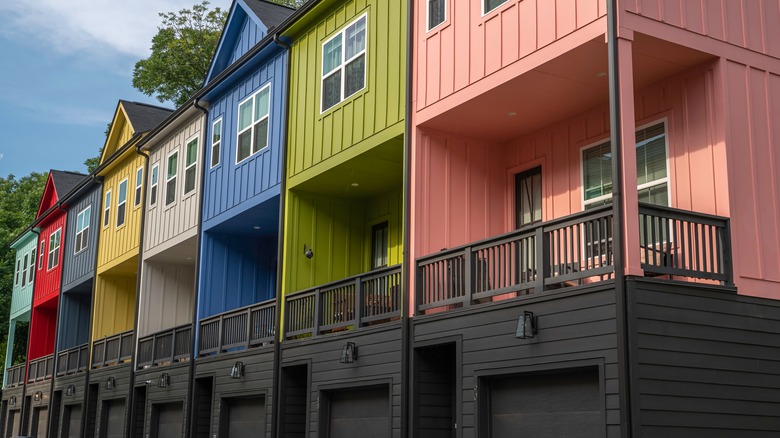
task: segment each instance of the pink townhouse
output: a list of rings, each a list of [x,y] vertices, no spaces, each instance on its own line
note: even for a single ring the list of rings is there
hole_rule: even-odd
[[[770,0],[414,0],[410,116],[409,217],[413,429],[426,436],[514,436],[521,431],[544,436],[651,436],[731,430],[770,433],[780,430],[770,405],[780,400],[779,370],[780,286],[780,1]]]

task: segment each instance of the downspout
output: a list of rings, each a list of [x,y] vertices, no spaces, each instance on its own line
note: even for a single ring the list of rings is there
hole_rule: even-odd
[[[625,227],[625,216],[622,208],[624,201],[622,170],[623,165],[622,144],[621,110],[618,41],[618,7],[617,0],[608,0],[607,5],[607,25],[609,88],[610,126],[612,163],[612,178],[613,184],[612,199],[613,221],[612,229],[615,283],[618,366],[619,397],[621,432],[621,436],[632,437],[631,416],[630,366],[629,361],[628,302],[626,294],[625,265],[623,242]]]
[[[198,306],[200,296],[199,291],[200,267],[202,244],[203,203],[205,180],[206,157],[208,130],[208,110],[199,104],[200,99],[197,97],[192,105],[198,110],[202,112],[204,118],[202,131],[204,140],[203,145],[204,150],[202,164],[199,199],[200,203],[198,210],[198,218],[196,234],[198,238],[195,260],[194,287],[193,285],[194,295],[192,313],[190,344],[189,383],[187,393],[187,420],[184,425],[184,436],[189,437],[193,422],[195,421],[193,416],[195,411],[193,398],[195,383],[195,362],[197,342]]]
[[[135,376],[138,339],[138,327],[140,300],[142,266],[143,260],[143,241],[146,213],[146,195],[148,186],[149,170],[148,166],[149,162],[149,155],[141,151],[141,146],[138,142],[136,145],[136,153],[144,158],[143,173],[144,171],[144,185],[142,186],[141,217],[139,233],[139,248],[137,272],[136,277],[135,306],[133,342],[133,348],[131,351],[130,387],[129,389],[127,411],[131,414],[126,418],[126,435],[130,437],[130,431],[135,417],[139,414],[134,408]],[[140,414],[145,416],[145,408]]]
[[[280,40],[279,34],[275,33],[272,41],[286,51],[285,62],[285,115],[280,146],[282,151],[281,158],[280,199],[277,247],[276,300],[276,322],[274,346],[273,388],[273,407],[274,411],[272,419],[271,437],[276,437],[278,432],[278,425],[281,420],[280,415],[280,395],[282,390],[280,381],[281,369],[281,350],[282,328],[281,324],[282,318],[282,306],[283,302],[282,291],[283,259],[284,255],[283,244],[284,246],[286,188],[287,144],[288,125],[290,116],[290,100],[291,46]]]
[[[28,335],[25,358],[25,367],[23,384],[22,389],[22,407],[20,411],[20,429],[19,431],[21,435],[26,435],[28,423],[24,421],[29,406],[25,402],[26,393],[28,381],[29,361],[29,354],[31,338],[32,318],[32,314],[34,298],[35,280],[37,280],[37,273],[33,281],[30,305],[30,321],[28,324]],[[35,228],[31,228],[31,231],[37,235],[39,239],[36,239],[36,245],[38,252],[40,249],[40,232],[35,230]],[[37,261],[35,265],[37,271]],[[38,254],[37,257],[41,257]]]
[[[55,322],[55,331],[53,355],[53,367],[49,393],[49,404],[47,424],[47,432],[48,436],[51,436],[52,419],[53,419],[54,415],[52,403],[53,399],[55,378],[58,367],[58,356],[59,327],[62,308],[62,288],[65,269],[65,251],[60,251],[61,256],[62,258],[60,271],[60,285],[57,300],[57,306],[58,310]],[[57,202],[57,208],[65,214],[65,224],[63,234],[66,234],[67,228],[67,210],[62,208],[62,202]]]
[[[412,414],[410,407],[410,402],[413,380],[410,375],[411,371],[411,356],[412,334],[409,307],[411,303],[412,267],[414,261],[410,260],[411,188],[410,179],[412,148],[412,88],[414,36],[414,1],[407,0],[407,30],[406,83],[405,104],[406,104],[404,146],[403,184],[404,201],[403,232],[402,281],[404,285],[401,312],[401,363],[402,367],[401,378],[401,387],[403,388],[401,396],[401,437],[404,438],[411,435],[409,428],[409,419]]]

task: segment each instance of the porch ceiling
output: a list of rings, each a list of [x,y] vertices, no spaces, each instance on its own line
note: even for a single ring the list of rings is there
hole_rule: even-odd
[[[423,126],[475,138],[501,142],[510,140],[607,103],[609,99],[608,57],[607,46],[602,36],[592,40],[488,91],[425,122]],[[634,88],[638,89],[712,59],[710,55],[641,34],[635,34],[633,49]]]
[[[148,258],[147,261],[154,263],[180,265],[194,265],[197,252],[197,248],[198,240],[197,236],[193,236]]]

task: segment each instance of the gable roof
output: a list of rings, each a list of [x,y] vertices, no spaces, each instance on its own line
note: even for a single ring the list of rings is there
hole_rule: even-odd
[[[51,174],[58,197],[61,198],[75,188],[87,175],[76,172],[56,170],[51,170]]]
[[[141,133],[149,131],[156,127],[159,123],[166,119],[174,110],[149,104],[131,101],[119,100],[122,105],[135,133]]]
[[[296,10],[293,8],[264,0],[245,0],[246,5],[250,8],[255,15],[266,27],[269,30],[276,27],[292,14]]]

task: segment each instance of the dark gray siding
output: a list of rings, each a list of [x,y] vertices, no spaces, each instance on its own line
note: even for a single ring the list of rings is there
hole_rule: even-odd
[[[308,437],[317,437],[321,427],[325,427],[327,419],[319,417],[321,396],[327,397],[327,393],[340,389],[355,388],[382,385],[388,386],[391,413],[390,436],[396,438],[401,436],[401,346],[401,323],[390,323],[374,328],[364,328],[356,332],[350,331],[308,340],[288,341],[282,344],[282,367],[307,363],[309,370]],[[358,348],[358,359],[352,364],[340,364],[341,350],[347,342],[354,342]],[[284,431],[289,436],[294,436],[289,429]],[[372,432],[366,431],[368,437]]]
[[[89,342],[89,323],[91,319],[90,313],[92,297],[92,293],[76,293],[71,290],[71,292],[63,293],[60,299],[60,312],[58,324],[59,328],[57,346],[58,352],[79,346]],[[93,281],[88,281],[86,286],[91,287]]]
[[[66,292],[71,288],[82,283],[94,275],[95,263],[97,248],[97,237],[99,233],[99,219],[101,215],[100,207],[101,201],[101,186],[96,184],[92,188],[84,192],[80,199],[71,205],[68,209],[65,237],[65,244],[63,248],[63,268],[62,291]],[[76,222],[78,214],[88,206],[91,206],[89,235],[87,248],[74,255],[74,246],[76,231]]]
[[[47,380],[33,384],[28,384],[26,391],[26,395],[30,402],[27,416],[28,422],[26,430],[32,433],[33,431],[37,432],[39,426],[45,427],[45,424],[40,422],[40,415],[46,414],[48,417],[48,410],[51,400],[51,381]],[[39,401],[35,401],[33,395],[40,390],[42,396]],[[38,411],[38,415],[33,414]]]
[[[593,436],[619,437],[620,433],[615,289],[612,281],[595,285],[564,289],[431,315],[415,317],[413,323],[413,347],[423,349],[436,345],[455,344],[456,358],[456,422],[464,438],[476,436],[481,414],[479,406],[480,385],[494,377],[596,366],[599,370],[603,399],[604,428],[593,432]],[[534,312],[538,319],[538,332],[533,339],[519,339],[515,337],[518,316],[525,310]],[[418,404],[414,407],[416,412],[424,411],[426,407]],[[418,432],[424,426],[417,423]]]
[[[153,406],[168,403],[180,402],[183,409],[182,426],[187,421],[188,389],[190,382],[190,365],[188,362],[169,366],[159,366],[137,371],[135,377],[135,387],[146,386],[146,396],[145,405],[142,412],[135,412],[135,415],[144,415],[144,436],[150,436],[152,433],[152,420]],[[162,373],[167,373],[169,376],[169,384],[165,389],[158,386],[159,379]]]
[[[79,413],[85,412],[84,405],[86,390],[86,373],[82,373],[60,377],[55,377],[54,386],[54,392],[61,392],[61,401],[58,414],[60,420],[57,425],[56,435],[52,436],[63,437],[67,429],[65,420],[70,420],[69,416],[65,412],[75,405],[80,407]],[[70,396],[65,394],[67,387],[72,384],[76,387],[75,394]]]
[[[725,288],[638,279],[629,282],[631,350],[631,367],[635,436],[774,436],[780,436],[780,307],[778,301],[736,295]]]
[[[89,404],[95,403],[96,411],[94,417],[88,418],[88,421],[96,420],[96,436],[101,436],[100,421],[103,415],[103,409],[106,405],[105,401],[116,400],[124,400],[125,414],[122,427],[124,429],[126,425],[129,412],[128,398],[131,390],[131,364],[125,364],[92,370],[89,377],[91,384],[97,384],[98,390],[97,396],[94,400],[90,398]],[[105,386],[108,377],[114,377],[115,381],[114,389],[106,389]]]

